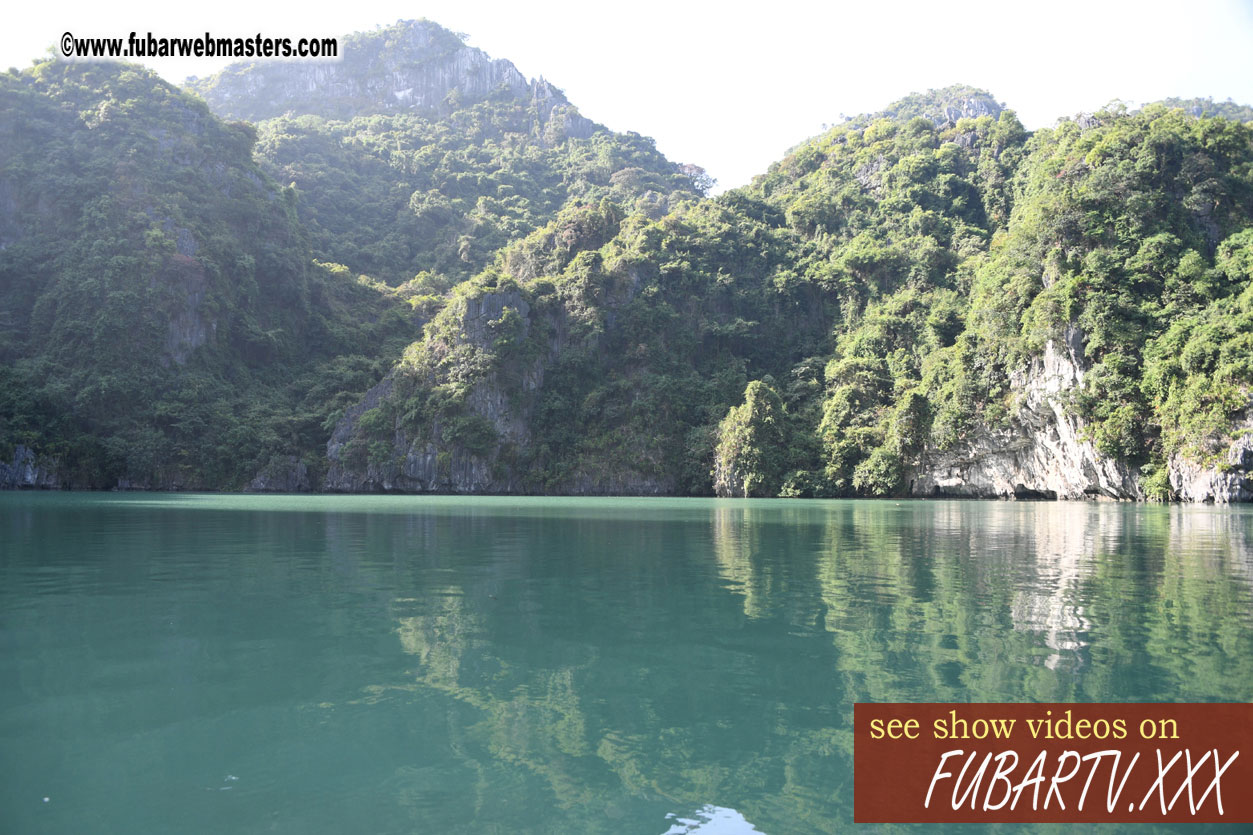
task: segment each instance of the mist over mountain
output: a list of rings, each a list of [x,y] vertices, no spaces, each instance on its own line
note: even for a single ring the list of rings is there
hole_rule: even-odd
[[[764,496],[935,495],[1243,501],[1253,498],[1253,143],[1248,107],[1172,99],[1131,112],[1113,107],[1031,133],[987,91],[960,86],[914,94],[802,143],[747,186],[710,199],[703,170],[665,159],[645,136],[612,132],[584,117],[552,83],[529,79],[429,21],[411,21],[342,39],[340,61],[240,63],[180,91],[133,65],[46,62],[0,79],[0,485],[17,486]]]

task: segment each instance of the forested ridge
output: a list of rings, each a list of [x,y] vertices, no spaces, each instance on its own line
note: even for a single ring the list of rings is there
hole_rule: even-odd
[[[748,186],[711,197],[703,170],[667,161],[645,136],[613,133],[582,116],[551,83],[528,80],[426,21],[353,36],[358,57],[316,77],[297,64],[241,65],[183,91],[132,65],[49,62],[0,77],[0,458],[8,484],[91,487],[798,496],[984,495],[1239,501],[1253,498],[1253,136],[1247,107],[1204,100],[1168,100],[1132,111],[1117,103],[1031,133],[987,92],[962,86],[913,95],[801,143]],[[297,98],[309,83],[325,83],[335,96]]]

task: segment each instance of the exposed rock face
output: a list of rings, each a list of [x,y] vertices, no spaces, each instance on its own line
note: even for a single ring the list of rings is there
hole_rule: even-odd
[[[1082,332],[1068,327],[1063,344],[1049,342],[1043,355],[1010,382],[1021,395],[1021,407],[1004,428],[985,427],[957,449],[927,452],[910,480],[909,493],[921,496],[939,496],[1076,499],[1081,498],[1144,499],[1138,473],[1126,464],[1103,457],[1084,436],[1084,423],[1065,409],[1065,394],[1081,384],[1083,375]]]
[[[402,397],[400,387],[415,383],[400,376],[413,371],[395,370],[341,417],[327,446],[328,471],[323,489],[336,492],[426,492],[484,494],[542,493],[560,495],[672,495],[678,490],[674,478],[638,472],[628,465],[590,460],[555,483],[542,483],[530,465],[536,452],[531,422],[549,367],[569,340],[568,312],[560,305],[535,309],[518,290],[502,290],[458,299],[456,336],[447,349],[469,346],[489,352],[498,336],[498,324],[515,316],[519,328],[510,335],[518,344],[533,336],[532,345],[538,343],[538,354],[527,360],[508,359],[477,380],[464,400],[469,415],[488,424],[495,439],[489,446],[472,448],[450,436],[445,419],[437,416],[421,427],[397,428],[387,442],[366,444],[360,426],[364,415]],[[628,301],[635,291],[639,276],[631,276],[620,293]]]
[[[1169,477],[1171,488],[1179,500],[1221,504],[1253,501],[1253,411],[1233,427],[1234,439],[1223,456],[1216,463],[1202,464],[1187,460],[1181,456],[1173,456],[1169,463]]]
[[[0,461],[0,489],[65,489],[76,490],[109,489],[117,491],[179,491],[216,489],[215,485],[207,484],[198,480],[188,480],[177,467],[159,465],[151,477],[140,479],[119,478],[114,484],[106,485],[91,482],[82,474],[66,470],[56,458],[36,455],[34,451],[18,443],[10,462]]]
[[[23,445],[17,444],[10,462],[0,461],[0,489],[58,488],[62,485],[54,462],[38,461],[33,451]]]
[[[271,492],[286,493],[309,492],[313,488],[307,465],[295,456],[281,456],[273,459],[255,476],[246,489],[247,492]]]
[[[918,496],[951,496],[977,498],[1146,499],[1141,474],[1131,465],[1102,456],[1085,437],[1085,423],[1065,408],[1067,393],[1083,383],[1083,334],[1075,327],[1068,328],[1062,345],[1049,342],[1043,355],[1010,381],[1021,396],[1020,410],[1002,427],[984,427],[960,447],[950,450],[928,450],[910,476],[909,493]],[[1216,459],[1201,463],[1176,454],[1168,462],[1168,477],[1173,497],[1181,501],[1222,504],[1253,501],[1253,408],[1233,427],[1231,443]]]
[[[927,114],[937,125],[952,124],[963,118],[978,118],[986,115],[996,119],[1003,109],[991,96],[980,94],[972,94],[945,102],[933,112]]]
[[[476,383],[467,398],[470,413],[489,421],[497,439],[489,450],[473,450],[460,443],[445,441],[445,425],[438,417],[422,430],[422,437],[413,437],[403,429],[397,429],[385,454],[360,455],[358,425],[363,415],[394,395],[397,371],[370,390],[338,423],[327,446],[329,468],[323,489],[340,492],[404,492],[515,493],[525,491],[525,474],[503,459],[505,451],[525,448],[530,441],[528,398],[524,395],[540,389],[548,357],[543,357],[517,375],[521,382],[523,398],[514,397],[497,372],[490,373]],[[524,339],[532,324],[530,306],[518,291],[508,291],[465,298],[460,324],[460,340],[480,348],[492,345],[491,326],[512,309],[519,315]],[[353,442],[359,444],[354,455]]]
[[[596,123],[582,116],[578,112],[565,98],[563,93],[541,77],[538,81],[531,82],[530,87],[532,104],[541,122],[545,124],[545,137],[548,142],[555,143],[565,138],[588,138],[599,129]]]
[[[19,240],[23,234],[17,197],[17,191],[13,184],[4,179],[0,179],[0,250]]]
[[[193,491],[216,491],[219,486],[188,475],[184,469],[160,461],[149,476],[135,478],[121,477],[108,489],[121,492],[134,491],[168,491],[172,492]]]
[[[1145,499],[1141,475],[1129,465],[1102,456],[1084,436],[1084,423],[1065,408],[1066,393],[1082,384],[1083,375],[1082,334],[1077,328],[1068,328],[1063,346],[1050,341],[1042,357],[1012,379],[1012,386],[1022,394],[1020,411],[1003,427],[985,427],[956,450],[928,451],[911,476],[909,493],[920,496],[954,496],[978,498]],[[1253,411],[1233,428],[1234,440],[1219,460],[1201,464],[1176,454],[1168,463],[1168,477],[1174,497],[1187,502],[1226,503],[1253,501]]]
[[[384,460],[354,460],[349,444],[357,438],[357,423],[364,413],[376,407],[391,394],[396,382],[390,375],[369,391],[360,403],[350,409],[338,423],[327,446],[327,455],[330,467],[322,489],[333,492],[478,493],[508,493],[521,491],[521,484],[516,474],[493,467],[494,455],[476,454],[457,444],[441,444],[443,426],[438,420],[434,421],[426,438],[412,440],[406,432],[397,429]],[[489,383],[475,392],[477,407],[483,416],[505,424],[515,422],[502,407],[505,398]]]
[[[169,361],[182,366],[194,350],[207,342],[216,332],[216,322],[205,315],[203,310],[207,289],[207,282],[203,266],[190,255],[181,251],[170,259],[158,280],[167,298],[168,323],[163,364],[168,366]],[[180,229],[180,251],[183,247],[183,236],[190,237],[186,230]],[[193,245],[190,253],[196,252]]]
[[[879,114],[864,114],[850,120],[853,125],[863,127],[884,116],[904,121],[913,118],[921,117],[932,121],[936,126],[955,125],[959,119],[987,116],[997,119],[1004,109],[989,92],[980,89],[963,85],[956,85],[941,89],[933,89],[923,93],[915,93],[894,103]]]
[[[560,133],[564,136],[589,136],[597,127],[579,115],[560,91],[542,79],[529,82],[509,60],[492,60],[485,52],[466,45],[457,35],[429,21],[406,21],[380,31],[356,34],[339,39],[339,59],[284,61],[251,61],[235,63],[209,79],[189,81],[188,88],[204,98],[214,112],[228,118],[256,121],[295,113],[347,120],[359,115],[407,112],[439,117],[492,96],[503,95],[533,106],[547,133]]]

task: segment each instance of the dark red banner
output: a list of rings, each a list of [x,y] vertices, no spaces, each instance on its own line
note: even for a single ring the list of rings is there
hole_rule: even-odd
[[[1040,704],[859,703],[854,706],[855,822],[1253,822],[1253,704],[1164,704],[1160,703]]]

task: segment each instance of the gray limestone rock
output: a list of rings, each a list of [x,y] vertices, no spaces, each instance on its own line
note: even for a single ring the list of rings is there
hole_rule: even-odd
[[[255,476],[246,488],[246,492],[298,493],[312,491],[312,486],[308,466],[296,456],[289,455],[275,457]]]
[[[1232,439],[1225,453],[1206,463],[1195,462],[1178,455],[1169,460],[1169,479],[1172,491],[1182,501],[1223,504],[1253,501],[1253,409],[1233,427]]]
[[[1020,396],[1020,409],[1001,427],[983,426],[954,450],[928,450],[910,477],[909,491],[912,495],[977,497],[1078,499],[1083,498],[1144,499],[1138,472],[1124,463],[1102,456],[1085,436],[1085,423],[1066,408],[1067,394],[1081,384],[1083,376],[1083,336],[1078,328],[1070,327],[1061,343],[1049,341],[1043,355],[1010,380],[1013,388]]]
[[[56,462],[38,459],[33,450],[21,444],[16,444],[11,460],[7,462],[0,460],[0,489],[54,489],[62,486],[57,471]]]
[[[492,59],[480,49],[468,46],[457,35],[430,21],[405,21],[379,31],[359,33],[338,39],[339,53],[337,58],[282,61],[240,61],[209,78],[190,80],[186,87],[206,100],[214,112],[227,118],[256,121],[297,113],[347,120],[362,115],[410,112],[428,116],[442,116],[491,97],[503,95],[534,107],[548,140],[589,136],[598,126],[578,114],[559,90],[543,79],[528,81],[510,61]]]

